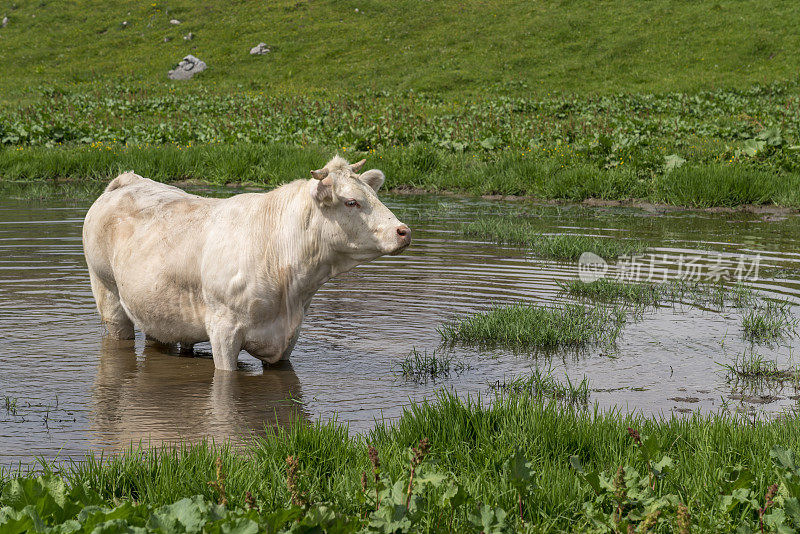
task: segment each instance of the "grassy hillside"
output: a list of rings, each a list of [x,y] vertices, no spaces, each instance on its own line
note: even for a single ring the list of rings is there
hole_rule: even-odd
[[[26,91],[41,85],[86,86],[105,81],[148,86],[158,91],[173,87],[204,87],[219,90],[242,88],[294,93],[335,92],[370,89],[398,91],[413,90],[460,96],[495,95],[499,92],[544,95],[549,92],[602,93],[625,91],[690,91],[796,78],[800,43],[800,3],[786,0],[721,0],[717,2],[688,2],[681,0],[653,0],[645,2],[566,0],[556,2],[449,0],[431,2],[415,0],[286,0],[222,2],[216,1],[161,0],[138,2],[103,2],[96,0],[1,0],[0,17],[9,16],[8,27],[0,29],[0,94],[5,102],[26,98]],[[167,82],[166,72],[189,52],[208,62],[209,69],[190,83]],[[249,56],[249,48],[262,41],[274,48],[267,56]],[[189,42],[181,38],[191,31],[196,37]],[[183,22],[176,26],[168,22],[174,18]]]

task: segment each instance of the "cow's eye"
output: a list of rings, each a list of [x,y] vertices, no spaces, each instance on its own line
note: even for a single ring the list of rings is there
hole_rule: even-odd
[[[345,205],[349,207],[360,207],[359,203],[355,200],[354,199],[350,199],[346,201],[345,200]]]

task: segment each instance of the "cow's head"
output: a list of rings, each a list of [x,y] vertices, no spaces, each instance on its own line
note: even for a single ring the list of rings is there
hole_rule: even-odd
[[[395,216],[378,198],[376,193],[386,179],[382,171],[375,169],[358,174],[366,160],[351,164],[337,155],[321,169],[311,171],[312,178],[309,182],[309,194],[320,209],[326,226],[325,239],[334,250],[357,261],[368,261],[384,254],[398,254],[411,244],[411,229],[398,220]]]

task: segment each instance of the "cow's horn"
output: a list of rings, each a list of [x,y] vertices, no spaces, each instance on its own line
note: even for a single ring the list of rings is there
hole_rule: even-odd
[[[350,165],[350,167],[353,172],[357,172],[363,167],[366,162],[366,159],[362,159],[362,160]]]
[[[328,173],[329,173],[328,169],[322,168],[323,169],[313,170],[312,169],[311,174],[314,179],[321,180],[327,177]]]

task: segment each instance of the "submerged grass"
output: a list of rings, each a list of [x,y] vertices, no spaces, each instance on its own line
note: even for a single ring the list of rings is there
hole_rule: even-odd
[[[638,307],[656,306],[668,302],[679,302],[698,307],[712,306],[718,309],[728,306],[739,308],[753,307],[759,300],[753,289],[739,282],[730,285],[683,279],[675,279],[660,283],[640,282],[631,282],[608,278],[601,278],[594,281],[570,280],[559,284],[562,290],[568,294],[579,298],[628,304]]]
[[[570,234],[548,235],[543,234],[540,228],[532,223],[513,216],[503,216],[501,217],[482,217],[463,225],[461,230],[463,235],[497,243],[521,246],[529,249],[538,256],[567,260],[576,260],[585,252],[591,252],[607,259],[644,252],[646,246],[641,240],[633,239],[622,240]]]
[[[438,330],[444,342],[488,343],[516,347],[532,347],[544,349],[563,347],[578,347],[593,343],[613,343],[619,334],[624,323],[624,311],[620,308],[590,307],[575,305],[567,305],[561,308],[548,308],[522,302],[509,305],[498,306],[486,312],[455,318],[441,325]]]
[[[571,409],[527,394],[499,395],[490,406],[475,399],[465,401],[442,391],[436,403],[412,404],[395,423],[381,423],[363,436],[350,436],[346,427],[333,422],[308,424],[299,422],[239,448],[211,443],[160,449],[135,448],[113,457],[90,457],[63,467],[45,465],[43,469],[58,473],[71,488],[85,484],[109,503],[134,502],[155,507],[172,503],[182,496],[199,495],[212,502],[219,500],[219,492],[207,482],[217,480],[217,457],[223,474],[227,508],[257,506],[262,516],[289,507],[293,497],[305,495],[311,503],[324,503],[334,512],[357,515],[375,513],[358,502],[373,494],[372,470],[398,481],[409,468],[409,449],[426,437],[429,458],[439,472],[446,473],[468,497],[466,505],[454,511],[443,497],[450,486],[433,487],[423,493],[428,504],[415,518],[416,530],[431,532],[478,532],[487,528],[473,525],[468,518],[473,513],[480,517],[483,503],[488,517],[503,510],[507,532],[524,530],[520,514],[539,531],[587,531],[594,522],[583,503],[601,506],[589,484],[583,482],[573,466],[579,464],[582,472],[626,470],[648,473],[648,465],[634,440],[640,436],[650,454],[669,454],[671,461],[658,480],[658,494],[677,494],[689,507],[694,532],[735,531],[739,524],[758,524],[757,510],[747,507],[728,508],[720,499],[737,479],[736,472],[747,471],[748,498],[759,499],[776,480],[770,453],[774,445],[782,445],[797,453],[800,449],[800,425],[795,417],[755,422],[730,416],[648,419],[635,415]],[[525,499],[519,499],[511,461],[518,456],[529,468]],[[296,461],[295,495],[287,484],[287,456]],[[369,447],[373,447],[375,461],[370,461]]]
[[[467,364],[461,360],[457,360],[451,355],[447,354],[443,354],[435,349],[429,354],[427,350],[420,352],[415,348],[400,362],[399,366],[402,377],[409,381],[422,382],[446,378],[452,374],[459,375],[469,368]]]
[[[582,405],[588,404],[590,391],[588,378],[584,376],[579,383],[573,384],[569,376],[565,375],[566,383],[559,381],[554,377],[551,368],[544,371],[536,366],[530,376],[519,376],[496,382],[490,385],[491,389],[502,394],[517,394],[524,393],[545,399],[554,399],[571,404]]]

